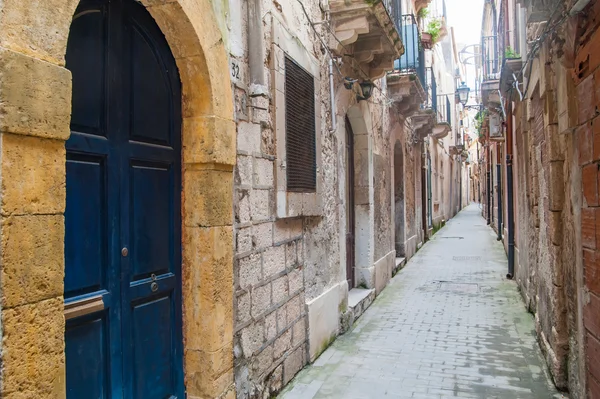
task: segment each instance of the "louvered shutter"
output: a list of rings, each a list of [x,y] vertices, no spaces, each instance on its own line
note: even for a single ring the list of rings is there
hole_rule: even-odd
[[[287,190],[297,192],[316,192],[316,143],[315,110],[315,99],[314,78],[290,58],[286,56],[285,63],[286,142],[287,164]]]

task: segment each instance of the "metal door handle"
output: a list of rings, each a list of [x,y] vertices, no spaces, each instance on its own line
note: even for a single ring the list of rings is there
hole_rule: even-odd
[[[67,320],[78,317],[97,312],[103,310],[104,306],[103,297],[101,296],[97,296],[76,301],[65,304],[64,308],[64,312],[65,320]]]
[[[123,257],[127,257],[128,255],[128,249],[127,247],[123,247],[121,251],[121,253]]]

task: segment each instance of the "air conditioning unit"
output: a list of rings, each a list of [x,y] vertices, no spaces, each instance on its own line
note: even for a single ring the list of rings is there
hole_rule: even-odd
[[[499,141],[504,141],[503,133],[502,124],[499,114],[494,113],[490,113],[489,119],[490,135],[490,140]]]

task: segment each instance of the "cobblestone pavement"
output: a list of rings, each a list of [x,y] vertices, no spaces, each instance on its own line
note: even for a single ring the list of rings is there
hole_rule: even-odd
[[[526,310],[514,282],[506,280],[507,262],[501,243],[496,241],[496,235],[486,224],[477,205],[471,205],[450,221],[421,248],[402,271],[395,276],[388,286],[347,334],[340,337],[310,366],[301,371],[282,393],[280,398],[457,398],[564,398],[553,387],[536,341],[533,317]]]

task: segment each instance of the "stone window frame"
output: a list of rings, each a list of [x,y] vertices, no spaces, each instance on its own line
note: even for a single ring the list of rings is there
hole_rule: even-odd
[[[322,216],[322,205],[321,196],[322,192],[321,143],[321,108],[319,100],[320,86],[320,65],[318,61],[298,40],[297,36],[288,31],[280,20],[272,16],[272,52],[271,63],[274,111],[274,127],[276,142],[275,181],[276,193],[275,197],[276,207],[276,215],[277,219],[304,216]],[[285,59],[286,55],[307,71],[314,78],[315,92],[315,110],[316,190],[312,192],[295,192],[287,190],[286,152],[286,129],[285,72]]]

